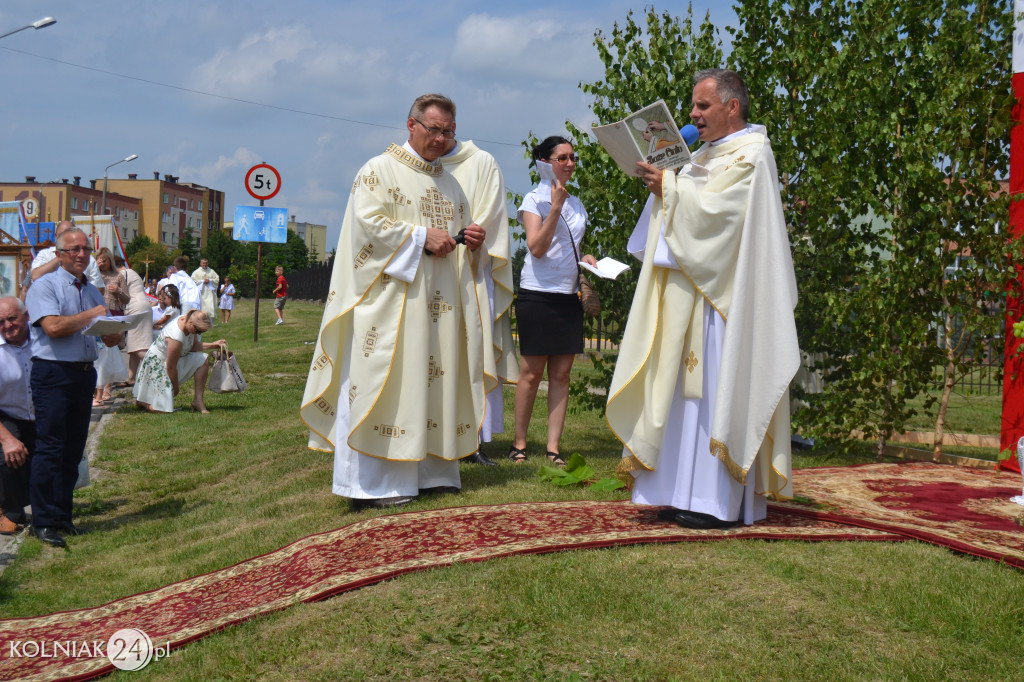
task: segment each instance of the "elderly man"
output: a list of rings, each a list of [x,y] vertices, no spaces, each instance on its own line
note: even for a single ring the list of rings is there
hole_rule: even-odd
[[[59,265],[59,261],[56,257],[56,246],[40,250],[36,255],[31,264],[30,279],[34,281],[45,275],[56,271]],[[88,281],[102,291],[105,286],[94,257],[90,256],[89,263],[85,272]],[[72,221],[61,221],[55,226],[54,235],[55,242],[64,231],[74,227]]]
[[[352,186],[338,246],[326,308],[303,399],[301,416],[311,430],[310,448],[335,452],[333,493],[355,500],[354,506],[390,507],[406,504],[420,494],[460,491],[458,460],[476,451],[484,409],[484,385],[481,311],[487,302],[478,300],[471,260],[487,233],[471,221],[469,204],[457,181],[438,163],[454,133],[454,103],[440,95],[423,95],[414,102],[407,120],[409,139],[404,146],[394,145],[362,166]],[[465,248],[454,239],[462,232]]]
[[[513,294],[512,270],[510,261],[511,245],[506,203],[506,193],[501,171],[493,156],[477,147],[471,140],[460,141],[453,138],[448,141],[446,154],[440,159],[444,166],[458,181],[469,201],[472,219],[486,231],[484,246],[480,253],[476,280],[481,288],[478,297],[488,302],[487,315],[483,328],[484,340],[484,373],[498,380],[486,396],[486,414],[481,431],[481,441],[489,442],[493,433],[500,433],[504,431],[503,384],[517,382],[519,370],[511,328],[510,311]],[[490,466],[497,464],[479,450],[464,461]],[[456,125],[453,119],[452,131]]]
[[[207,313],[212,323],[216,317],[217,303],[218,298],[217,293],[220,279],[218,274],[210,267],[208,259],[202,258],[200,262],[200,267],[193,271],[191,277],[193,281],[200,290],[201,310]]]
[[[35,447],[35,421],[30,387],[31,365],[31,348],[28,317],[25,305],[17,298],[9,296],[0,299],[0,448],[2,452],[0,459],[0,534],[9,535],[15,533],[26,523],[25,508],[29,503],[29,481],[30,459]]]
[[[704,144],[678,174],[640,162],[636,169],[653,194],[630,241],[630,249],[643,263],[609,394],[607,420],[625,446],[619,472],[632,475],[634,503],[668,506],[658,514],[662,518],[691,528],[718,528],[765,518],[765,496],[792,497],[788,386],[800,363],[793,312],[796,301],[796,286],[773,153],[764,127],[747,124],[749,106],[746,87],[735,72],[712,68],[695,75],[691,115]]]
[[[29,290],[27,301],[32,339],[31,389],[36,420],[36,447],[32,463],[29,489],[35,535],[44,542],[59,547],[66,545],[62,532],[77,534],[83,531],[72,524],[72,496],[88,432],[96,373],[92,363],[98,358],[95,339],[80,333],[98,317],[108,313],[101,292],[86,280],[84,274],[92,255],[87,235],[78,228],[69,228],[57,237],[56,253],[59,266],[56,270],[38,279]],[[121,335],[116,333],[101,337],[107,347],[117,345]]]

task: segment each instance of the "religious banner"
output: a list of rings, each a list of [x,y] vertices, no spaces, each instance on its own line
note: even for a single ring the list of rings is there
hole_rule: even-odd
[[[0,202],[0,229],[7,235],[2,238],[3,243],[21,243],[22,227],[25,221],[21,209],[21,202],[17,201],[9,201],[5,202]]]
[[[92,240],[94,251],[106,247],[114,254],[118,254],[127,261],[116,226],[113,215],[103,215],[83,216],[72,216],[72,221],[75,226],[83,230]]]
[[[1010,458],[999,463],[1004,468],[1016,471],[1020,469],[1015,456],[1018,439],[1024,435],[1024,357],[1019,350],[1024,340],[1016,338],[1013,333],[1013,324],[1024,318],[1024,302],[1018,294],[1024,284],[1024,273],[1018,271],[1018,278],[1009,285],[1006,302],[1003,399],[1000,446],[1001,452],[1009,451]],[[1010,192],[1009,221],[1011,234],[1018,237],[1024,235],[1024,202],[1018,201],[1017,197],[1024,189],[1024,126],[1014,125],[1010,133]],[[1024,6],[1024,0],[1014,0],[1013,7],[1015,28],[1013,37],[1012,58],[1013,73],[1012,88],[1018,101],[1013,108],[1013,119],[1018,124],[1024,121],[1024,110],[1021,103],[1024,98]]]

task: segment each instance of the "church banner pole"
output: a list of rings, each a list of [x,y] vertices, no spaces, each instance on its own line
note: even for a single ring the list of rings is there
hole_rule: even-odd
[[[1024,435],[1024,356],[1021,351],[1023,340],[1014,337],[1012,325],[1023,318],[1024,312],[1024,272],[1018,270],[1016,279],[1009,283],[1006,298],[1006,317],[1004,327],[1004,367],[1000,451],[1010,450],[1010,458],[1000,463],[1003,468],[1018,470],[1016,451],[1017,440]],[[1010,136],[1010,182],[1009,226],[1012,236],[1019,238],[1024,234],[1024,201],[1017,200],[1024,188],[1024,119],[1024,45],[1024,21],[1020,18],[1024,12],[1024,0],[1015,0],[1013,4],[1014,20],[1014,35],[1012,53],[1012,87],[1017,101],[1013,107],[1013,125]]]

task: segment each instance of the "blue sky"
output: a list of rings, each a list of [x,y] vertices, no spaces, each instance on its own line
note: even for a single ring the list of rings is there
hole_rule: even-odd
[[[499,160],[508,186],[521,193],[529,189],[528,170],[519,143],[531,130],[541,137],[562,132],[567,119],[587,128],[593,120],[578,82],[598,80],[602,69],[592,42],[595,28],[607,32],[633,8],[642,16],[644,5],[596,0],[543,3],[527,0],[514,4],[462,1],[373,3],[319,0],[220,2],[193,0],[159,3],[134,0],[50,1],[9,0],[0,7],[0,34],[51,15],[58,23],[37,31],[30,29],[0,40],[0,56],[8,94],[0,114],[0,181],[21,181],[29,174],[42,181],[80,176],[85,180],[102,177],[105,166],[134,153],[139,159],[110,169],[110,177],[172,175],[225,191],[229,221],[235,204],[252,204],[243,184],[246,170],[259,161],[273,164],[282,175],[282,190],[269,204],[287,207],[298,219],[328,225],[328,244],[336,243],[352,177],[365,160],[407,137],[403,124],[410,102],[422,92],[442,92],[457,101],[459,138],[476,140]],[[732,9],[717,3],[693,2],[696,18],[708,11],[720,30],[736,21]],[[683,15],[688,5],[679,2],[655,7]],[[261,102],[278,108],[256,106],[233,100]],[[220,94],[218,99],[186,90]]]

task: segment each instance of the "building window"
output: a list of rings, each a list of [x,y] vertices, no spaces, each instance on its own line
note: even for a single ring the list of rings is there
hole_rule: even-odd
[[[78,209],[78,204],[77,197],[72,197],[71,200],[71,207],[74,211]]]
[[[163,203],[166,204],[169,202],[169,197],[168,193],[164,193],[163,196]]]
[[[201,211],[203,210],[203,204],[202,200],[199,200],[198,203],[198,210]]]
[[[138,220],[139,216],[138,214],[138,210],[136,210],[134,214],[134,219],[137,220]]]

